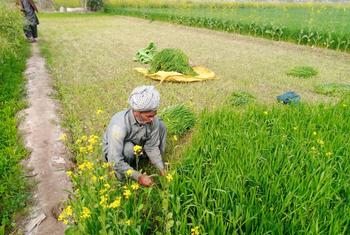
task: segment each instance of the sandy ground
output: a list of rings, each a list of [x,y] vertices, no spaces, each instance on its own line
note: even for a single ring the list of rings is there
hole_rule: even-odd
[[[162,97],[161,108],[178,103],[187,103],[191,98],[195,112],[199,112],[204,108],[209,108],[218,106],[228,101],[230,95],[234,92],[242,90],[254,95],[259,102],[270,105],[277,104],[275,97],[287,91],[294,91],[302,96],[302,102],[315,103],[327,101],[332,98],[314,93],[314,86],[321,84],[334,82],[345,83],[349,82],[350,66],[350,55],[336,51],[297,45],[286,42],[280,42],[199,28],[194,28],[162,22],[144,20],[130,17],[112,16],[58,16],[42,17],[40,27],[43,40],[49,51],[52,59],[52,74],[59,90],[64,111],[69,120],[79,120],[81,128],[90,122],[94,124],[92,128],[96,131],[96,122],[92,119],[97,109],[103,109],[111,115],[116,111],[127,107],[126,101],[129,92],[137,85],[146,84],[157,85]],[[163,83],[159,86],[157,82],[146,79],[133,71],[133,67],[147,67],[133,61],[136,51],[148,45],[151,42],[155,42],[159,49],[168,48],[178,48],[182,50],[197,64],[207,67],[216,73],[221,80],[187,84]],[[311,79],[302,79],[291,77],[286,74],[293,66],[313,66],[320,73]],[[105,120],[99,120],[103,124],[109,121]]]
[[[59,124],[59,119],[57,115],[58,104],[52,99],[52,88],[51,79],[46,70],[44,60],[41,56],[37,44],[32,44],[32,56],[28,59],[25,74],[27,80],[28,108],[23,111],[25,114],[25,119],[21,124],[20,128],[24,135],[26,148],[31,152],[30,157],[26,160],[23,163],[30,172],[28,174],[33,175],[36,182],[37,186],[33,194],[34,204],[29,213],[28,217],[20,223],[25,224],[25,234],[64,234],[65,226],[61,223],[57,222],[52,213],[52,209],[57,206],[59,202],[67,199],[68,194],[65,190],[71,190],[71,184],[64,171],[70,164],[67,155],[67,151],[64,145],[59,139],[63,132]]]

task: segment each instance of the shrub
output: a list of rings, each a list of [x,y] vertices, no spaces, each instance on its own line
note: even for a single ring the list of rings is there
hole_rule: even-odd
[[[155,55],[152,62],[151,63],[151,67],[150,72],[154,73],[160,71],[172,71],[177,72],[188,75],[197,75],[189,64],[189,59],[186,54],[181,51],[180,49],[176,49],[168,48],[169,49],[164,49],[156,54]]]
[[[103,5],[103,1],[101,0],[87,0],[87,8],[92,11],[97,11],[101,9],[102,9]]]

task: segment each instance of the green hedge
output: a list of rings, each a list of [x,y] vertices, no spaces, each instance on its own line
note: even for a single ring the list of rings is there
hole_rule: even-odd
[[[0,121],[0,214],[0,234],[7,228],[9,228],[14,217],[15,212],[24,207],[28,196],[24,174],[19,162],[27,153],[22,144],[17,132],[17,126],[18,122],[15,117],[16,113],[25,107],[22,101],[24,80],[22,74],[25,68],[25,64],[29,49],[28,45],[24,38],[22,28],[23,19],[16,9],[12,9],[7,5],[0,3]]]

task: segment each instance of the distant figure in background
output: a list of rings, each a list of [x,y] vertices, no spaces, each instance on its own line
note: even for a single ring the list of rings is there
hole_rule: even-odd
[[[38,18],[35,12],[39,12],[33,0],[17,0],[17,4],[21,11],[23,12],[25,19],[24,31],[25,35],[29,42],[35,42],[38,35],[37,30],[37,26],[39,22]]]

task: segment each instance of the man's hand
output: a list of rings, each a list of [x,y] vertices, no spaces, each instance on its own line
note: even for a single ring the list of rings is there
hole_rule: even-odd
[[[160,174],[161,176],[165,176],[166,174],[166,170],[164,169],[162,170],[160,170]]]
[[[139,184],[147,187],[152,186],[154,183],[151,177],[145,174],[143,174],[139,176],[138,179]]]

